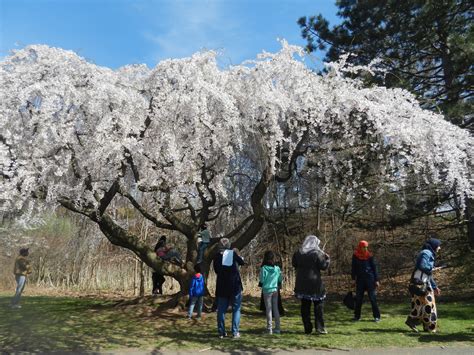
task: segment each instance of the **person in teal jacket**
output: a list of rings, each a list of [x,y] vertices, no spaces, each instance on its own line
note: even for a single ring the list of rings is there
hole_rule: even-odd
[[[280,327],[280,316],[278,306],[278,288],[282,281],[282,275],[279,266],[275,265],[275,254],[271,251],[265,251],[264,257],[260,271],[260,281],[262,288],[264,301],[266,310],[267,330],[268,334],[280,334],[281,330]],[[275,328],[272,330],[272,316],[275,320]]]

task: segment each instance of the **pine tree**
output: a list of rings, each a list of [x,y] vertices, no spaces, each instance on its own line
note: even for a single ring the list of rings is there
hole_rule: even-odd
[[[343,53],[349,52],[354,54],[350,61],[357,64],[366,64],[375,58],[381,58],[383,67],[387,70],[386,75],[374,79],[390,87],[403,87],[416,94],[426,108],[443,112],[448,120],[464,128],[474,129],[474,107],[473,103],[474,85],[473,65],[474,61],[474,2],[467,0],[438,0],[434,1],[418,0],[367,0],[363,1],[341,0],[336,3],[339,8],[338,15],[344,20],[331,29],[327,20],[321,15],[300,18],[298,22],[302,30],[302,35],[307,41],[307,50],[311,52],[317,49],[327,49],[326,60],[335,60]]]

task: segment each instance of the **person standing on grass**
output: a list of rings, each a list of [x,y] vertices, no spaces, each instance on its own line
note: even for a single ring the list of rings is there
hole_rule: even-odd
[[[418,332],[416,326],[422,323],[424,331],[432,332],[436,332],[437,328],[437,312],[435,300],[435,295],[438,296],[441,292],[436,283],[433,277],[433,272],[436,268],[434,267],[437,253],[439,254],[441,242],[439,239],[431,238],[426,242],[417,256],[415,270],[413,271],[412,278],[418,280],[425,285],[426,291],[425,295],[412,294],[411,311],[405,323],[413,331]]]
[[[372,253],[368,249],[368,242],[362,239],[359,243],[352,257],[352,267],[351,276],[355,283],[356,293],[356,298],[353,321],[359,321],[361,316],[361,309],[365,291],[367,291],[369,299],[371,303],[373,316],[375,322],[379,322],[381,317],[376,298],[376,288],[379,287],[379,282],[376,267]]]
[[[29,255],[29,248],[21,248],[19,251],[19,256],[16,258],[14,266],[14,273],[17,285],[15,294],[11,302],[11,308],[21,308],[20,301],[21,296],[26,284],[26,279],[28,275],[33,271],[31,267],[30,262],[27,258]]]
[[[154,295],[163,294],[163,286],[166,280],[164,276],[161,273],[154,270],[152,273],[152,294]],[[155,246],[154,251],[157,255],[158,257],[158,250],[165,245],[166,237],[163,241],[163,236],[162,236]]]
[[[275,258],[275,254],[271,251],[265,251],[264,257],[260,271],[260,282],[262,286],[263,295],[266,311],[267,330],[268,334],[280,334],[281,330],[280,325],[280,317],[278,303],[278,290],[279,286],[282,282],[282,276],[280,267],[276,265]],[[275,319],[275,328],[272,330],[272,315]]]
[[[216,281],[217,315],[217,325],[219,337],[223,338],[227,336],[225,328],[225,316],[228,306],[232,304],[232,334],[234,338],[240,338],[239,328],[240,324],[241,307],[243,287],[239,270],[239,266],[244,264],[244,260],[238,254],[238,250],[230,250],[230,241],[226,237],[219,240],[219,251],[213,261],[213,267],[217,276]]]
[[[195,305],[197,305],[197,319],[199,320],[201,319],[203,303],[203,297],[205,293],[205,284],[204,277],[201,273],[201,268],[199,263],[194,266],[195,273],[196,272],[191,281],[189,292],[189,307],[187,317],[189,319],[191,319]]]
[[[326,291],[321,276],[321,270],[325,270],[329,267],[330,261],[329,255],[319,248],[320,241],[315,235],[308,235],[305,239],[300,249],[293,255],[292,262],[293,266],[296,270],[295,295],[301,302],[301,315],[305,333],[309,334],[313,331],[313,326],[311,322],[310,312],[312,303],[314,304],[314,308],[316,331],[320,334],[327,334],[324,323],[323,306],[323,302],[326,297]]]

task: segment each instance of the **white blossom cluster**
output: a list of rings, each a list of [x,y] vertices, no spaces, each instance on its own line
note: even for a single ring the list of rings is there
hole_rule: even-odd
[[[303,49],[283,43],[279,53],[264,53],[255,60],[225,69],[218,67],[215,52],[198,53],[189,58],[163,61],[152,69],[142,66],[128,66],[115,71],[89,63],[72,52],[41,45],[30,46],[13,53],[0,63],[0,201],[2,211],[31,209],[33,197],[38,197],[48,205],[54,205],[59,197],[66,196],[80,206],[95,206],[114,181],[119,181],[123,191],[136,195],[138,191],[167,191],[177,204],[185,196],[197,196],[196,183],[202,182],[202,166],[211,167],[216,175],[210,182],[219,199],[226,199],[224,184],[233,158],[252,147],[261,167],[269,165],[275,175],[282,166],[282,147],[290,157],[303,139],[308,159],[316,157],[328,183],[343,167],[345,175],[357,177],[359,172],[353,160],[377,159],[381,180],[402,185],[411,173],[431,182],[455,189],[458,195],[474,197],[472,174],[473,138],[465,131],[445,121],[441,115],[421,109],[414,96],[404,90],[381,87],[364,88],[358,80],[342,74],[365,68],[349,68],[344,60],[328,64],[328,75],[317,75],[305,66]],[[350,151],[343,160],[335,151]]]

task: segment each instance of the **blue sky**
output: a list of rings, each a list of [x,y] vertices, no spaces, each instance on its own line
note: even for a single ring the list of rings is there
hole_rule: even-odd
[[[300,16],[322,13],[333,24],[337,22],[335,1],[329,0],[136,0],[0,0],[0,57],[6,56],[11,49],[21,48],[30,44],[45,44],[71,50],[99,65],[115,68],[128,64],[144,63],[153,68],[161,59],[186,57],[201,49],[213,49],[222,51],[221,60],[227,64],[237,64],[247,59],[253,59],[261,50],[276,51],[280,46],[276,38],[284,38],[293,44],[305,45],[296,22]]]

